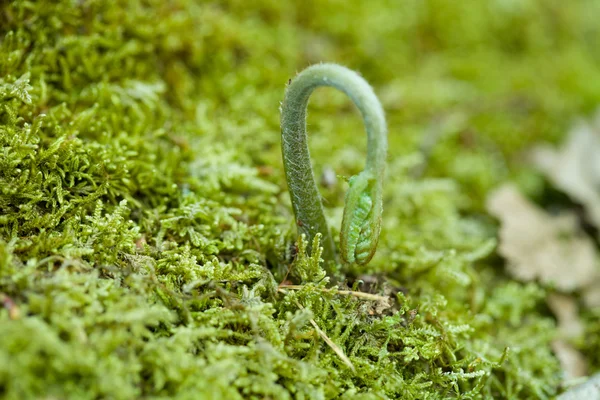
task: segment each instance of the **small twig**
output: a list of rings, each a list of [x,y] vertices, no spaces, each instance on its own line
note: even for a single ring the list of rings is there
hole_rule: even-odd
[[[385,301],[391,299],[387,296],[384,296],[371,294],[367,293],[348,290],[341,290],[333,289],[319,288],[320,291],[325,292],[332,292],[341,295],[348,295],[367,300],[378,301]],[[281,289],[300,290],[305,287],[302,285],[294,285],[280,284],[279,287]]]
[[[312,317],[309,321],[319,335],[329,346],[338,356],[342,361],[345,364],[350,368],[353,373],[357,373],[351,361],[345,354],[342,349],[331,340],[319,327]],[[295,304],[301,309],[305,309],[296,299]]]

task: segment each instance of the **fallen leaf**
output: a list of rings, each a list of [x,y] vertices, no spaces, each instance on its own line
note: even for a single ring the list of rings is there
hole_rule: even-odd
[[[581,377],[587,375],[587,361],[583,354],[574,348],[574,346],[567,340],[581,337],[584,333],[585,328],[579,317],[579,312],[576,300],[571,296],[557,293],[553,293],[547,296],[547,302],[549,307],[556,317],[558,322],[559,335],[560,337],[552,342],[552,348],[560,363],[563,370],[565,380]]]
[[[600,374],[596,374],[588,379],[583,383],[572,388],[566,392],[556,398],[558,400],[600,400]]]
[[[596,277],[597,259],[596,250],[593,241],[579,230],[575,215],[566,213],[556,216],[550,215],[523,197],[513,185],[507,184],[494,191],[487,200],[487,210],[501,221],[499,251],[507,260],[507,271],[515,278],[524,281],[539,280],[544,283],[553,284],[561,291],[570,291],[586,285]]]
[[[557,319],[560,335],[562,339],[572,339],[580,337],[584,332],[584,326],[579,317],[579,312],[576,300],[570,296],[557,293],[553,293],[547,296],[547,302],[549,307]]]
[[[591,123],[582,121],[571,130],[565,143],[558,150],[548,145],[541,145],[534,149],[532,155],[534,163],[555,186],[566,193],[574,200],[582,204],[589,219],[596,227],[600,228],[600,156],[600,111]]]
[[[582,295],[583,301],[586,307],[591,308],[595,308],[600,307],[600,279],[596,279],[596,280],[582,290]]]
[[[567,381],[587,375],[587,362],[584,356],[569,343],[560,339],[552,341],[551,346],[562,367],[563,373],[563,379]]]

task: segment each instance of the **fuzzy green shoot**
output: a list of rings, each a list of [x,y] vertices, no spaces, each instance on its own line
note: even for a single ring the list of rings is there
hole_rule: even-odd
[[[367,264],[375,253],[381,228],[383,188],[383,182],[387,149],[387,130],[383,108],[369,84],[355,72],[336,64],[318,64],[307,68],[292,80],[287,87],[281,109],[282,151],[288,186],[299,232],[313,238],[318,232],[323,235],[324,256],[327,261],[336,260],[334,242],[325,218],[322,201],[315,180],[309,153],[306,125],[306,112],[309,98],[314,89],[321,86],[329,86],[339,89],[348,95],[361,112],[366,129],[368,140],[368,150],[365,170],[349,179],[349,188],[346,197],[340,240],[342,260],[349,263]]]

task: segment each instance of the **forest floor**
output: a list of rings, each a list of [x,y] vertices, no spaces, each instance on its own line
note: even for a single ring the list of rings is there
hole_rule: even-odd
[[[600,268],[598,263],[600,216],[600,117],[594,116],[600,100],[600,1],[558,1],[404,0],[210,1],[16,1],[0,3],[0,397],[8,399],[49,398],[74,399],[190,398],[197,399],[550,399],[600,370]],[[307,65],[333,61],[357,71],[373,86],[385,109],[389,134],[382,231],[376,255],[367,266],[336,265],[338,285],[324,269],[317,246],[309,253],[305,239],[298,237],[281,159],[279,109],[287,82]],[[348,98],[333,89],[318,89],[310,100],[308,123],[311,155],[332,232],[339,233],[348,178],[363,169],[367,145],[361,117]]]

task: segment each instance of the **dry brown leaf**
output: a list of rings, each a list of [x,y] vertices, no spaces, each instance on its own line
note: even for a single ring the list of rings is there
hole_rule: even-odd
[[[536,165],[558,189],[562,190],[574,200],[582,204],[589,219],[596,227],[600,228],[600,111],[592,123],[581,122],[571,130],[567,139],[561,148],[555,149],[547,145],[538,146],[533,152],[533,160]]]
[[[584,326],[580,320],[578,308],[576,300],[570,296],[557,293],[553,293],[547,296],[547,302],[549,307],[557,319],[560,335],[562,339],[572,339],[580,337],[584,332]]]
[[[600,279],[596,279],[593,283],[585,287],[582,292],[583,301],[586,307],[591,308],[595,308],[600,307]]]
[[[552,348],[560,363],[564,373],[564,379],[567,380],[584,376],[587,374],[587,359],[567,341],[570,339],[576,339],[584,334],[584,326],[579,317],[579,313],[576,300],[570,296],[557,293],[552,293],[547,298],[547,303],[557,319],[560,338],[552,342]]]
[[[570,389],[568,391],[557,397],[557,400],[600,400],[600,374],[596,374],[585,381],[585,382]]]
[[[551,346],[562,367],[563,373],[563,379],[566,381],[576,378],[582,377],[587,375],[587,362],[584,356],[570,344],[563,340],[557,339],[552,342]]]
[[[593,280],[596,275],[597,261],[596,250],[592,241],[579,230],[575,216],[570,214],[551,216],[522,196],[513,185],[504,185],[491,194],[487,202],[487,210],[501,221],[499,252],[507,259],[507,270],[514,277],[522,281],[539,280],[545,283],[554,284],[559,290],[570,291],[581,287]]]

